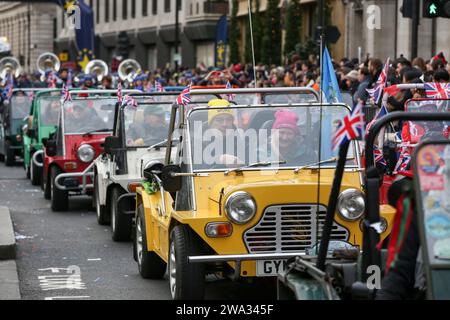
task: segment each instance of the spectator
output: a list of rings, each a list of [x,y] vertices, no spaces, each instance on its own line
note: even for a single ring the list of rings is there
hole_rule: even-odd
[[[353,102],[355,105],[359,103],[361,103],[365,104],[367,101],[369,97],[367,90],[370,84],[371,78],[368,68],[364,67],[363,67],[359,69],[358,74],[358,80],[359,84],[353,98]]]

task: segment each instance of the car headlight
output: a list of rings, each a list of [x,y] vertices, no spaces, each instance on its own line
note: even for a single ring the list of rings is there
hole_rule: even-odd
[[[364,214],[365,208],[365,203],[364,196],[359,190],[353,189],[347,189],[340,194],[338,198],[338,202],[337,207],[339,213],[343,219],[350,221],[354,221],[359,219]]]
[[[79,160],[86,163],[91,162],[94,158],[95,154],[95,150],[94,149],[91,145],[86,144],[79,147],[77,153]]]
[[[226,201],[225,206],[225,210],[228,217],[231,221],[237,224],[244,224],[248,222],[255,216],[256,212],[256,203],[249,193],[240,191],[242,192],[236,192],[230,195]]]

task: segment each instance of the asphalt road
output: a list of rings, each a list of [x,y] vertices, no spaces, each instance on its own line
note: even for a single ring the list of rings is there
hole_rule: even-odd
[[[17,243],[17,261],[22,299],[115,299],[124,300],[131,299],[148,300],[171,299],[168,280],[146,280],[141,278],[137,269],[137,265],[132,258],[132,243],[118,243],[112,241],[109,227],[97,225],[96,217],[89,197],[78,197],[70,198],[69,211],[64,213],[52,212],[49,201],[45,200],[39,186],[32,186],[20,164],[12,168],[7,168],[0,162],[0,205],[10,207]],[[225,280],[209,279],[206,291],[206,299],[268,299],[275,298],[276,288],[265,283],[251,285],[235,283]]]

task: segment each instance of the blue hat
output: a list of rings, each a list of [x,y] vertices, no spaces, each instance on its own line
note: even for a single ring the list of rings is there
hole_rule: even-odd
[[[144,81],[148,78],[147,74],[143,73],[144,74],[139,74],[139,75],[135,77],[133,81],[135,82],[136,81]]]

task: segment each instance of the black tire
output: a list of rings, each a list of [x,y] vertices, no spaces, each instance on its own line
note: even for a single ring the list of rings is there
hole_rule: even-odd
[[[188,263],[188,256],[195,255],[202,255],[202,245],[198,237],[190,228],[185,225],[178,225],[172,230],[170,239],[169,252],[169,268],[168,268],[170,288],[173,300],[199,300],[204,299],[205,287],[205,265],[202,263]],[[175,273],[173,268],[175,266]]]
[[[4,156],[5,165],[9,167],[14,166],[15,162],[15,153],[14,149],[11,149],[11,145],[10,141],[6,141],[5,144],[5,158]]]
[[[63,172],[60,168],[56,166],[52,166],[50,169],[51,199],[51,207],[53,211],[67,211],[68,209],[68,192],[66,191],[59,190],[55,185],[55,180],[57,176]]]
[[[4,160],[4,155],[0,153],[0,162],[3,162]]]
[[[109,206],[111,214],[112,240],[117,241],[129,241],[131,238],[132,220],[132,216],[130,215],[121,214],[118,210],[117,203],[118,198],[125,193],[120,186],[113,186],[110,195],[109,200],[110,198]]]
[[[94,206],[96,210],[97,221],[99,225],[109,225],[110,223],[110,214],[108,213],[108,209],[106,205],[101,205],[98,200],[99,198],[98,194],[99,190],[98,183],[98,177],[96,173],[94,176],[94,191],[93,198]]]
[[[35,186],[40,185],[41,173],[42,169],[34,164],[33,160],[31,158],[30,165],[30,170],[31,184]]]
[[[142,277],[146,279],[159,279],[163,278],[167,268],[167,264],[154,252],[148,251],[147,246],[147,236],[145,227],[145,217],[144,212],[143,205],[140,205],[138,209],[138,214],[136,218],[136,227],[135,229],[136,233],[134,237],[134,246],[133,246],[135,250],[134,255],[136,258],[138,265],[139,272]],[[138,251],[141,251],[140,255]]]
[[[51,200],[51,195],[52,197],[51,191],[51,187],[50,183],[51,179],[44,169],[43,170],[43,177],[42,175],[43,183],[42,181],[43,186],[43,190],[44,198],[47,200]],[[43,178],[46,177],[46,179]]]

